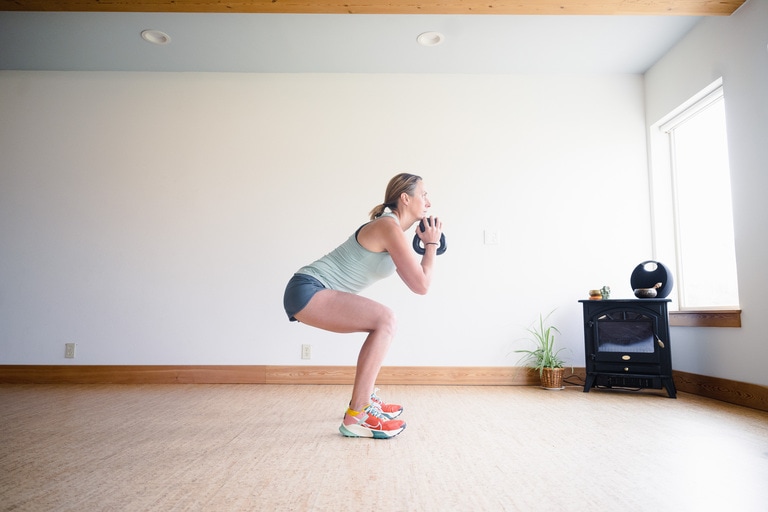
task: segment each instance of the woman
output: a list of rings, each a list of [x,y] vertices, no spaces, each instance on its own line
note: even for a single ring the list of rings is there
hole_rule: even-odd
[[[392,310],[376,301],[357,295],[362,289],[396,271],[408,287],[417,294],[426,294],[430,287],[435,259],[442,231],[440,219],[426,217],[430,204],[421,177],[404,173],[392,178],[387,186],[384,202],[370,212],[370,221],[359,228],[347,241],[330,253],[298,271],[289,282],[284,297],[284,303],[289,319],[328,331],[341,333],[364,332],[369,333],[359,353],[351,400],[339,430],[347,437],[391,438],[405,429],[405,422],[393,419],[403,411],[401,406],[382,402],[375,394],[375,382],[396,330],[396,320]],[[423,218],[426,230],[415,229],[426,250],[420,261],[414,255],[412,248],[403,233]]]

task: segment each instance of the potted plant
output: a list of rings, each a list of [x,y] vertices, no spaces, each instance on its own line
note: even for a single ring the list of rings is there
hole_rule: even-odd
[[[555,349],[555,333],[560,333],[556,327],[547,322],[552,312],[545,317],[539,315],[538,323],[526,329],[530,336],[525,338],[534,344],[534,348],[514,351],[525,355],[517,362],[539,372],[542,387],[546,389],[562,389],[563,376],[565,362],[559,355],[565,348]]]

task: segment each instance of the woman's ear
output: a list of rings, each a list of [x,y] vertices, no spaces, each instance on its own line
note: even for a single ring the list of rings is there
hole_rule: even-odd
[[[402,193],[401,194],[400,199],[402,203],[403,204],[407,206],[410,200],[410,196],[405,192],[404,192]]]

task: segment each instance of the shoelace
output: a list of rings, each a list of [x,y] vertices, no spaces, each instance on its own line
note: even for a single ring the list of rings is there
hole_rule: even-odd
[[[383,402],[383,400],[376,394],[379,390],[379,388],[375,388],[374,392],[371,394],[371,398],[372,402],[380,406]]]
[[[368,414],[377,418],[383,421],[387,421],[389,418],[383,415],[383,413],[378,405],[379,404],[371,403],[363,410]]]

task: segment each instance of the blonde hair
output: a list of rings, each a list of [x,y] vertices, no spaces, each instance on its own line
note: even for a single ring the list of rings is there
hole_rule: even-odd
[[[405,193],[412,197],[417,183],[423,179],[417,175],[406,173],[400,173],[392,178],[389,182],[386,189],[384,202],[378,205],[371,210],[369,214],[372,221],[383,214],[386,208],[396,211],[401,194]]]

